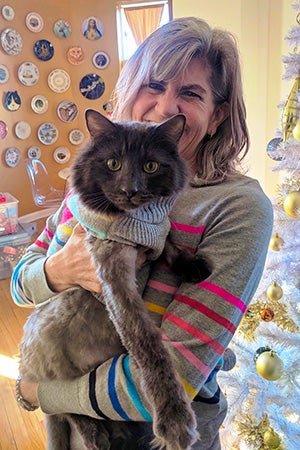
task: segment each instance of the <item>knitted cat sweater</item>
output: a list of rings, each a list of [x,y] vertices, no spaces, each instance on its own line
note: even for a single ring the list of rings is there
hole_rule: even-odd
[[[176,201],[170,215],[171,225],[170,235],[174,243],[208,260],[212,271],[210,277],[199,283],[182,283],[169,269],[163,260],[154,261],[143,297],[150,315],[162,332],[164,344],[169,351],[186,390],[202,409],[210,408],[219,401],[220,394],[216,378],[219,361],[237,328],[258,285],[263,270],[273,223],[273,212],[271,203],[255,180],[241,175],[210,186],[188,186]],[[151,420],[149,403],[140,386],[139,370],[128,355],[124,354],[107,361],[89,374],[71,381],[53,381],[39,384],[38,395],[42,410],[48,413],[73,413],[89,415],[100,419],[107,417],[114,420],[127,420],[140,421]],[[24,256],[15,270],[12,279],[12,294],[15,302],[20,305],[39,304],[54,295],[47,284],[43,268],[49,246],[63,217],[61,210],[48,220],[46,228],[37,241]]]

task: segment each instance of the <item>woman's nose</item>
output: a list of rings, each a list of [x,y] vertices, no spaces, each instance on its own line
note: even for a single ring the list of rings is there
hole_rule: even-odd
[[[161,95],[159,96],[158,97],[156,105],[156,110],[160,115],[163,118],[168,118],[179,113],[180,111],[180,107],[178,103],[178,99],[176,95],[173,93],[166,91]]]

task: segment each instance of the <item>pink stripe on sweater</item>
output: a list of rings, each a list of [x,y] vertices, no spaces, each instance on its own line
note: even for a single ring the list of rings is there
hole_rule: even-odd
[[[35,246],[36,244],[37,246],[47,250],[49,247],[50,246],[46,243],[39,240],[36,240],[35,242]]]
[[[189,297],[184,296],[180,294],[175,295],[175,300],[181,303],[183,303],[198,311],[206,316],[210,319],[217,323],[225,328],[233,334],[236,330],[236,328],[234,324],[224,317],[220,315],[206,306],[193,299]]]
[[[44,230],[46,234],[47,234],[50,239],[52,239],[54,235],[46,226],[44,229]]]
[[[175,294],[178,288],[174,286],[166,285],[168,284],[163,283],[153,280],[148,280],[150,281],[146,284],[150,287],[159,291],[165,292],[169,294]]]
[[[217,295],[222,298],[229,303],[230,303],[239,309],[244,313],[247,309],[247,307],[244,302],[240,299],[234,296],[230,293],[222,288],[206,281],[203,281],[198,284],[198,286],[207,290]]]
[[[188,225],[189,224],[184,224],[173,222],[171,222],[171,229],[182,231],[192,234],[201,234],[204,232],[205,228],[205,226],[197,226],[199,227]]]
[[[60,223],[60,224],[64,224],[65,223],[73,218],[73,215],[67,206],[63,211],[62,213],[62,217]]]
[[[196,338],[200,341],[206,344],[210,347],[216,352],[221,355],[224,353],[224,347],[208,335],[202,332],[198,329],[192,325],[175,315],[168,312],[163,316],[163,320],[168,320],[183,330]]]
[[[192,353],[182,342],[178,342],[172,341],[164,334],[162,336],[163,341],[171,342],[169,343],[180,352],[185,358],[188,361],[202,373],[206,376],[210,375],[211,369],[207,366]]]

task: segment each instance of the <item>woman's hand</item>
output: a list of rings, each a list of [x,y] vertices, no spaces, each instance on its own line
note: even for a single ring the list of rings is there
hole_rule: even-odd
[[[85,242],[86,232],[80,224],[77,224],[74,228],[72,234],[64,247],[58,252],[50,256],[46,261],[44,269],[49,286],[54,292],[61,292],[65,290],[79,285],[87,290],[97,292],[101,292],[101,287],[96,274],[96,270],[87,247],[87,243]]]
[[[23,399],[30,403],[31,405],[35,406],[39,406],[38,398],[37,396],[37,392],[38,384],[36,383],[27,382],[26,380],[22,379],[19,382],[19,387],[20,393]]]

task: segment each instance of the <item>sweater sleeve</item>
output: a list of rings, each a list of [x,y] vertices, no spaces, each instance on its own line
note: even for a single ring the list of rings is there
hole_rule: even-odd
[[[194,213],[185,210],[192,206],[193,194],[189,191],[175,206],[172,215],[171,232],[173,241],[208,259],[211,269],[211,275],[205,280],[198,283],[182,283],[171,273],[163,262],[155,263],[144,296],[145,301],[152,319],[161,327],[163,340],[186,389],[191,398],[200,397],[202,401],[218,402],[219,390],[215,376],[219,366],[220,359],[233,336],[257,287],[262,274],[273,224],[273,211],[270,201],[254,183],[228,192],[206,202],[199,213],[199,207],[194,208]],[[80,413],[101,419],[145,421],[150,420],[150,406],[143,393],[140,382],[139,370],[129,355],[121,355],[106,362],[90,373],[71,382],[41,382],[38,389],[39,400],[43,411],[48,413],[67,412]]]
[[[56,294],[49,288],[44,271],[44,265],[47,258],[47,252],[58,224],[61,218],[62,212],[65,208],[65,201],[61,206],[55,214],[49,217],[43,230],[36,240],[27,249],[25,254],[14,269],[11,279],[11,294],[14,302],[19,306],[32,307],[37,304],[42,303]]]

